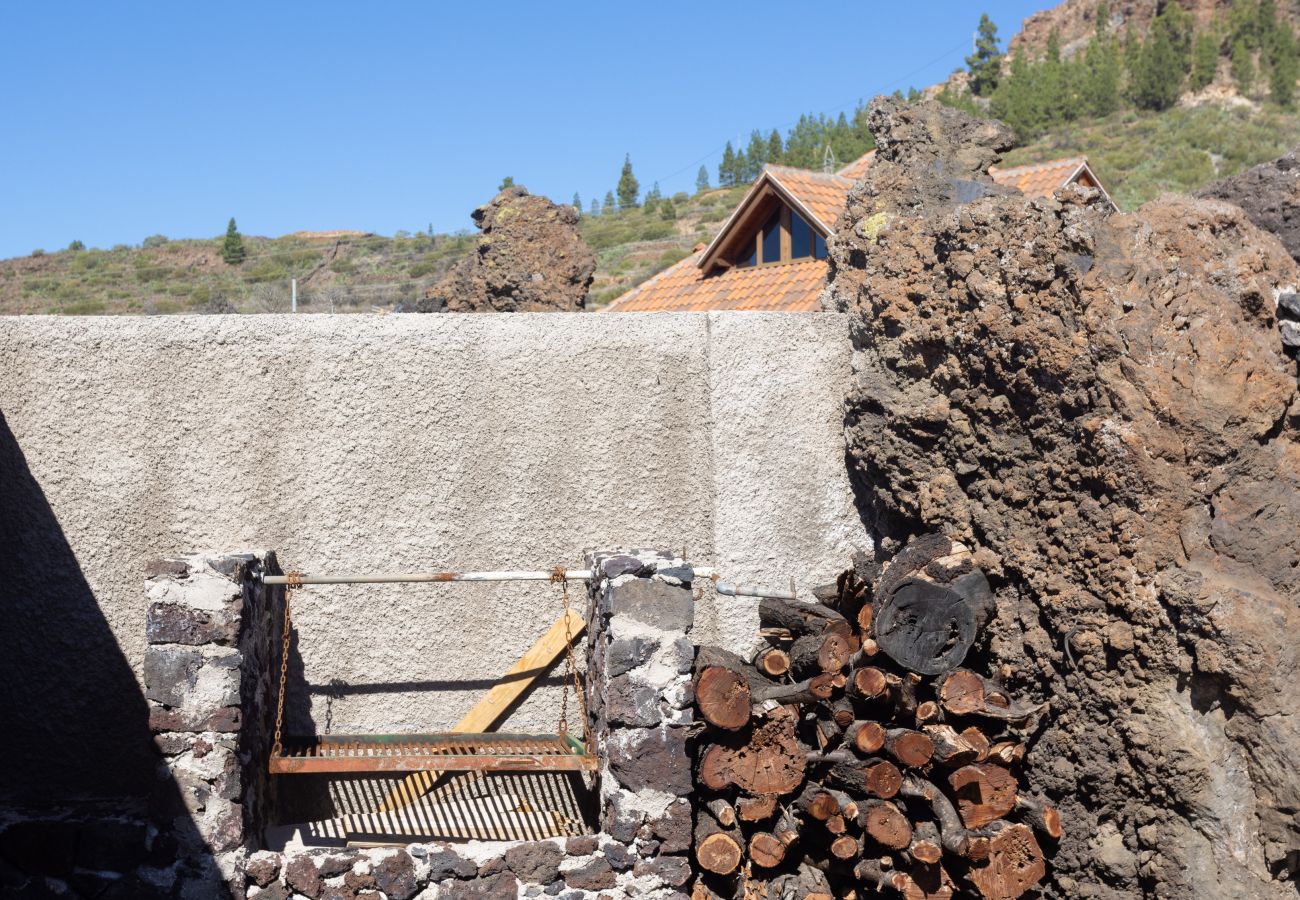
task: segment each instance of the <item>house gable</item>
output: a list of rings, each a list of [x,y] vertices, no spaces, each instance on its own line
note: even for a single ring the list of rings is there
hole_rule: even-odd
[[[824,175],[786,167],[768,166],[700,257],[698,265],[707,274],[730,268],[790,262],[806,258],[825,259],[825,243],[842,208],[849,182],[836,175]]]

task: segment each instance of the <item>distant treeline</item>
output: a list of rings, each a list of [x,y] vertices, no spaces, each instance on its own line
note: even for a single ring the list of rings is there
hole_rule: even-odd
[[[723,187],[748,183],[757,177],[767,163],[814,169],[825,166],[839,168],[875,147],[874,140],[866,125],[867,105],[859,102],[850,116],[841,111],[835,119],[822,114],[801,116],[797,123],[783,139],[778,129],[771,130],[766,136],[759,130],[752,131],[748,144],[740,149],[727,142],[718,169],[718,184]]]

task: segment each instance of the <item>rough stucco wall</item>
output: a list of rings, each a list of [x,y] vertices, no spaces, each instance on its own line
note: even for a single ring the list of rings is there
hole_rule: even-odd
[[[124,700],[120,683],[86,674],[128,664],[138,680],[144,647],[144,572],[149,559],[182,551],[275,547],[283,564],[311,573],[580,566],[584,548],[622,545],[682,547],[696,564],[717,564],[730,579],[773,583],[793,576],[805,587],[831,579],[867,538],[857,519],[843,464],[841,400],[850,369],[846,324],[841,316],[724,313],[459,317],[206,317],[0,320],[0,439],[10,442],[8,468],[29,479],[61,534],[85,581],[86,602],[55,605],[61,623],[103,615],[73,642],[43,616],[39,568],[61,566],[59,553],[33,552],[22,535],[10,536],[10,604],[23,613],[5,625],[0,667],[16,727],[1,761],[21,797],[115,795],[142,789],[144,745],[111,711]],[[349,732],[448,728],[559,614],[559,592],[547,584],[311,588],[294,601],[303,664],[290,674],[310,685],[311,704],[289,704],[297,726]],[[697,617],[698,638],[741,641],[755,633],[753,602],[704,596]],[[510,722],[520,728],[553,728],[557,693],[548,688],[523,705]],[[144,708],[136,698],[126,719]]]

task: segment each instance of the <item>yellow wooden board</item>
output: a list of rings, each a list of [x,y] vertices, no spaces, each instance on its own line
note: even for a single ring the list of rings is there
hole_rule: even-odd
[[[584,617],[572,610],[567,610],[460,721],[452,730],[453,733],[478,733],[492,731],[505,712],[554,662],[567,647],[566,634],[576,639],[586,628]],[[411,803],[431,788],[441,772],[419,772],[409,776],[387,797],[375,812],[383,813],[399,809]]]

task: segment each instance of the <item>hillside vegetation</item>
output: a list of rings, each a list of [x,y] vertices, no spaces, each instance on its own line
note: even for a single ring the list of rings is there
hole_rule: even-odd
[[[1086,155],[1111,196],[1123,210],[1129,211],[1165,192],[1189,192],[1219,178],[1234,175],[1254,165],[1276,158],[1300,144],[1300,114],[1274,108],[1257,110],[1206,105],[1154,113],[1128,110],[1094,121],[1076,122],[1054,129],[1006,155],[1002,164],[1007,166],[1044,161],[1067,156]]]
[[[172,240],[156,235],[137,245],[102,250],[74,247],[0,261],[0,314],[157,314],[199,312],[284,312],[290,309],[290,279],[297,278],[299,310],[314,312],[369,312],[416,299],[476,243],[477,233],[436,234],[399,232],[394,237],[356,233],[297,234],[276,238],[244,236],[245,259],[234,266],[222,260],[222,238]],[[597,254],[598,266],[589,304],[602,304],[689,254],[696,242],[709,240],[744,192],[741,186],[673,197],[676,219],[667,219],[658,211],[633,208],[583,216],[579,228]]]
[[[1030,18],[1010,58],[1001,51],[995,24],[982,17],[976,50],[945,84],[926,91],[942,102],[1008,121],[1024,142],[1003,161],[1011,165],[1086,154],[1120,208],[1130,210],[1165,191],[1188,191],[1278,156],[1300,143],[1300,122],[1294,89],[1300,64],[1293,13],[1269,0],[1242,0],[1228,7],[1206,0],[1169,3],[1125,22],[1103,1],[1076,0]],[[301,233],[278,238],[244,237],[242,255],[222,254],[222,238],[172,240],[157,234],[138,245],[86,250],[76,240],[65,250],[0,261],[0,313],[97,314],[101,313],[272,312],[289,310],[291,279],[297,279],[300,310],[337,312],[387,310],[418,298],[477,242],[475,232],[447,234],[399,232],[391,237],[353,232]],[[726,146],[711,189],[711,173],[701,166],[694,195],[662,196],[656,183],[642,196],[627,159],[616,187],[582,213],[579,229],[598,257],[588,308],[597,308],[689,254],[694,245],[711,239],[765,163],[813,167],[847,163],[872,146],[863,103],[847,115],[807,114],[789,131],[755,129],[744,147]]]

